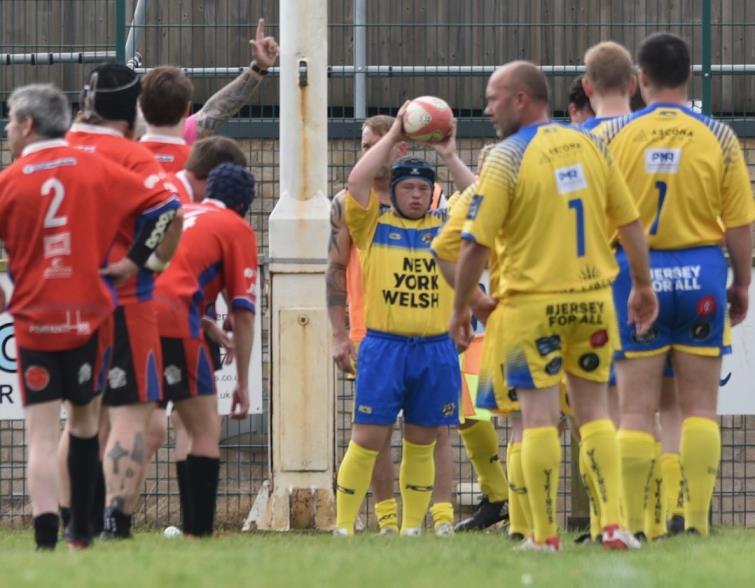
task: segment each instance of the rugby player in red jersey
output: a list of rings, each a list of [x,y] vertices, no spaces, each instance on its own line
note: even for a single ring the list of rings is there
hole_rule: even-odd
[[[180,68],[169,66],[161,66],[152,70],[141,79],[142,89],[139,99],[139,105],[147,127],[147,132],[138,141],[152,152],[155,159],[165,171],[176,173],[183,169],[189,154],[190,148],[183,137],[185,119],[190,114],[193,85]]]
[[[184,533],[196,536],[212,535],[219,470],[219,440],[220,432],[212,361],[201,325],[205,307],[215,301],[221,291],[225,293],[234,322],[234,343],[238,380],[232,396],[232,418],[244,418],[249,410],[248,376],[253,336],[253,323],[256,310],[255,290],[258,266],[255,234],[245,217],[254,196],[254,176],[243,167],[224,162],[209,174],[206,197],[200,204],[186,205],[185,232],[171,265],[159,277],[155,296],[164,362],[164,387],[166,399],[173,402],[189,434],[190,450],[186,462],[186,516],[184,522]]]
[[[0,236],[9,254],[9,269],[15,283],[9,310],[13,316],[18,353],[19,377],[26,414],[28,450],[28,476],[37,548],[54,549],[58,532],[58,474],[54,457],[59,436],[61,401],[67,400],[69,447],[67,463],[71,486],[71,546],[84,548],[91,540],[89,513],[96,482],[99,452],[98,431],[100,398],[112,354],[113,316],[117,295],[107,274],[122,279],[140,267],[154,263],[156,249],[165,236],[165,228],[181,205],[160,181],[155,185],[103,158],[70,147],[63,138],[70,122],[70,108],[64,95],[51,85],[32,85],[16,89],[9,99],[10,115],[6,131],[15,162],[0,174]],[[130,226],[135,231],[128,249],[113,245],[121,226]],[[115,258],[115,264],[102,268]]]
[[[238,144],[230,138],[219,136],[212,136],[197,141],[192,147],[184,169],[175,174],[168,174],[171,183],[177,187],[179,197],[184,204],[202,201],[205,196],[208,177],[211,171],[222,163],[232,163],[247,168],[247,160]],[[189,451],[189,437],[177,411],[173,411],[171,417],[175,432],[173,451],[180,497],[182,527],[190,527],[186,489],[188,485],[187,474],[187,458]],[[153,413],[147,431],[146,443],[147,449],[146,463],[149,463],[157,451],[165,441],[167,431],[165,409],[168,401],[162,401]],[[217,371],[221,366],[219,346],[225,346],[227,353],[231,347],[231,340],[216,324],[214,317],[214,305],[205,311],[213,316],[203,317],[203,327],[207,336],[206,340],[211,352],[214,366]]]
[[[156,316],[152,298],[154,283],[154,270],[158,270],[170,259],[180,237],[180,216],[169,225],[164,220],[160,227],[166,232],[165,242],[157,253],[160,262],[150,269],[142,268],[132,278],[118,285],[119,304],[114,316],[115,345],[103,403],[108,409],[110,428],[104,450],[103,468],[106,490],[103,537],[130,538],[131,517],[137,501],[146,460],[145,434],[155,403],[161,399],[161,360]],[[151,186],[161,182],[164,172],[149,150],[130,139],[136,116],[136,105],[141,86],[138,77],[130,68],[116,64],[97,65],[90,73],[81,96],[82,111],[66,137],[72,146],[104,157],[136,173]],[[137,227],[128,223],[121,226],[115,244],[114,254],[122,255],[132,243]],[[175,193],[176,187],[168,184]]]

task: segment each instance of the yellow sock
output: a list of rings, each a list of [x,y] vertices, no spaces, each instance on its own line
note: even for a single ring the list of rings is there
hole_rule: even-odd
[[[661,455],[660,462],[663,480],[663,488],[666,518],[669,519],[675,515],[683,516],[684,512],[684,507],[681,489],[681,473],[680,458],[678,453],[665,453]]]
[[[578,466],[583,485],[588,496],[589,502],[590,533],[591,539],[595,541],[602,532],[602,528],[599,507],[599,502],[594,484],[593,479],[589,474],[589,465],[586,453],[582,444],[580,444],[580,448]]]
[[[434,451],[435,443],[424,445],[413,444],[404,439],[403,444],[403,454],[399,478],[402,501],[402,533],[408,529],[421,528],[431,499],[435,475]]]
[[[454,514],[452,502],[440,502],[433,504],[430,508],[430,513],[432,517],[435,530],[444,524],[449,524],[453,525]]]
[[[370,483],[378,452],[361,447],[352,441],[349,445],[340,466],[337,477],[336,518],[336,527],[346,529],[349,533],[353,533],[355,520]]]
[[[660,442],[656,442],[654,446],[654,453],[653,466],[650,481],[648,496],[645,509],[645,532],[648,539],[655,539],[666,534],[666,518],[664,512],[663,480],[660,462],[660,457],[662,450],[662,446]]]
[[[522,464],[533,521],[534,533],[534,538],[537,543],[544,543],[546,539],[557,536],[556,512],[560,462],[561,458],[561,448],[556,427],[525,428],[523,435],[522,450]]]
[[[584,453],[585,465],[589,477],[593,485],[596,500],[596,511],[600,513],[600,519],[601,529],[607,526],[620,524],[621,466],[619,448],[614,423],[609,419],[598,419],[590,422],[580,427],[581,445],[580,454]]]
[[[398,531],[398,513],[397,502],[395,498],[391,498],[375,503],[374,508],[376,518],[380,529],[382,530],[390,527]]]
[[[509,529],[509,534],[518,533],[527,538],[532,532],[531,519],[527,491],[522,468],[522,442],[509,442],[507,449],[507,464],[509,483],[510,496],[509,511],[510,516]]]
[[[708,515],[720,460],[721,448],[720,430],[716,421],[698,417],[689,417],[683,421],[680,445],[680,463],[686,491],[684,515],[686,529],[693,528],[705,536],[709,533]]]
[[[649,479],[651,474],[655,443],[653,436],[646,432],[621,429],[617,434],[621,458],[622,492],[622,498],[624,521],[624,528],[633,533],[644,532],[644,505],[647,493]]]
[[[498,458],[498,436],[492,421],[477,421],[472,426],[459,430],[459,434],[472,464],[478,477],[482,493],[487,497],[490,502],[499,502],[509,499],[508,484],[504,470]]]

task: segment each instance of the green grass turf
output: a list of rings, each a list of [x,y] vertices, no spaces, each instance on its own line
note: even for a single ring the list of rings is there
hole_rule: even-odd
[[[139,533],[134,541],[98,544],[89,551],[70,553],[64,543],[53,553],[35,553],[30,532],[5,532],[0,535],[0,587],[42,586],[55,588],[101,586],[112,588],[251,586],[346,586],[415,587],[504,588],[521,586],[631,588],[712,586],[718,588],[755,586],[755,570],[751,559],[755,549],[755,531],[719,530],[709,539],[683,536],[655,543],[635,552],[609,552],[597,545],[577,546],[571,543],[573,536],[565,536],[565,550],[559,554],[519,553],[499,534],[470,534],[444,538],[425,536],[418,538],[382,537],[372,534],[347,539],[315,534],[232,534],[221,539],[202,540],[165,539],[160,533]]]

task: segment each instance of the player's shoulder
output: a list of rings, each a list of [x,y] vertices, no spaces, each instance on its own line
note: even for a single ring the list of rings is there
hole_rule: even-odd
[[[254,230],[247,220],[234,211],[214,201],[206,200],[200,203],[187,206],[196,207],[208,213],[207,219],[211,221],[220,232],[221,236],[225,236],[229,239],[233,239],[241,235],[245,235],[254,234]]]
[[[146,144],[139,142],[127,139],[124,137],[120,146],[122,150],[134,159],[139,159],[153,163],[155,162],[154,156],[152,151]]]
[[[492,149],[488,157],[494,156],[494,159],[501,160],[516,158],[521,158],[524,153],[533,140],[544,125],[530,125],[521,128],[496,144]]]
[[[479,182],[477,180],[462,191],[454,194],[448,201],[447,206],[450,215],[458,214],[458,211],[464,211],[464,215],[466,215],[466,211],[469,207],[478,188]]]
[[[608,157],[607,143],[603,136],[594,132],[595,128],[589,128],[584,125],[562,124],[562,128],[568,133],[568,137],[573,141],[576,140],[582,143],[585,143],[593,147],[605,157]]]
[[[723,121],[717,120],[711,117],[687,107],[681,107],[682,111],[688,120],[693,121],[705,126],[708,131],[712,134],[724,152],[728,151],[738,139],[733,129]]]

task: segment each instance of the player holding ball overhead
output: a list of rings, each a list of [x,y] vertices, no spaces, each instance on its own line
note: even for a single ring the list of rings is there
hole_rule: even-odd
[[[436,171],[427,162],[414,158],[401,158],[392,165],[390,185],[391,208],[382,208],[372,187],[374,179],[395,145],[406,138],[404,127],[405,104],[399,112],[392,127],[358,162],[349,175],[345,207],[346,224],[361,255],[365,297],[367,334],[359,349],[354,418],[351,441],[340,467],[337,482],[337,535],[351,535],[359,508],[368,488],[377,455],[390,435],[399,410],[403,410],[405,435],[399,479],[403,506],[402,535],[419,535],[432,492],[435,475],[433,454],[438,428],[458,423],[458,397],[461,380],[456,349],[448,334],[447,323],[451,310],[452,292],[440,275],[429,245],[446,217],[445,211],[429,210]],[[452,148],[439,150],[455,181],[467,185],[474,181],[473,174],[457,156],[452,135],[445,144]]]

